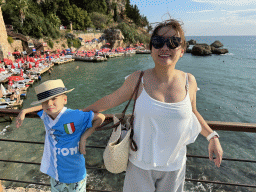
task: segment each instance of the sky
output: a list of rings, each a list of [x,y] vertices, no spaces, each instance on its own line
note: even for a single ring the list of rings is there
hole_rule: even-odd
[[[256,0],[129,0],[132,5],[136,4],[140,10],[140,14],[146,16],[149,22],[152,23],[159,22],[170,18],[170,16],[183,22],[183,27],[185,31],[185,36],[223,36],[252,35],[256,36]]]

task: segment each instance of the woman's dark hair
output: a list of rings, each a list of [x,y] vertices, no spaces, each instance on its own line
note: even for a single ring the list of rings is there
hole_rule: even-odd
[[[149,46],[151,51],[152,49],[152,37],[154,37],[158,32],[161,28],[165,27],[169,27],[175,30],[178,33],[175,35],[179,34],[181,38],[181,46],[185,51],[186,49],[186,41],[183,29],[182,28],[183,23],[180,22],[180,21],[173,19],[169,19],[171,20],[166,20],[162,22],[161,22],[157,25],[153,31],[152,35],[151,36],[150,42]]]

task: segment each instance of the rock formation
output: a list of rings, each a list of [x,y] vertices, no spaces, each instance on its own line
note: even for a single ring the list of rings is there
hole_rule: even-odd
[[[10,57],[9,57],[9,53],[13,52],[12,51],[10,46],[7,40],[7,33],[5,25],[2,14],[1,5],[0,7],[0,60],[3,60],[3,58],[8,58],[6,57],[12,58]]]
[[[189,40],[191,41],[187,41],[187,46],[186,53],[191,53],[192,55],[203,56],[207,56],[213,54],[217,54],[217,55],[221,54],[225,54],[229,52],[228,49],[221,48],[219,47],[223,47],[223,45],[220,41],[216,41],[210,45],[206,44],[197,44],[195,40]],[[192,49],[189,48],[189,45],[194,45]]]
[[[219,54],[217,55],[221,54],[225,54],[229,52],[228,49],[222,49],[211,47],[212,49],[212,53],[215,54]]]
[[[192,39],[186,42],[190,45],[196,45],[196,41]]]
[[[219,41],[218,40],[216,41],[209,46],[211,46],[217,48],[223,47],[223,44]]]
[[[211,49],[211,47],[207,44],[197,44],[195,45],[194,45],[191,51],[191,54],[201,56],[205,56],[210,55],[212,54]]]
[[[113,48],[114,48],[118,47],[123,46],[124,42],[123,41],[124,37],[121,31],[122,30],[116,29],[109,29],[111,28],[104,30],[104,34],[106,41],[110,43],[110,47]]]

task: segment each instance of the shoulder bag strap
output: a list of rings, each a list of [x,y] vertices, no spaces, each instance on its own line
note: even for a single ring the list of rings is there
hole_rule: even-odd
[[[130,99],[122,113],[123,114],[125,114],[127,109],[128,109],[128,107],[134,95],[135,95],[134,103],[132,115],[134,114],[134,109],[137,97],[140,84],[142,76],[143,76],[144,72],[145,71],[141,71],[140,76],[138,80],[135,88]]]
[[[140,77],[136,86],[135,91],[135,97],[133,107],[133,111],[130,119],[131,131],[130,137],[131,141],[130,146],[132,150],[133,151],[137,151],[138,148],[136,143],[133,139],[134,131],[133,127],[134,119],[134,114],[136,102],[137,98],[140,85],[142,77],[144,73],[144,71],[141,71]]]
[[[129,100],[122,113],[122,115],[119,121],[113,125],[109,127],[104,127],[104,131],[105,129],[109,129],[113,128],[117,129],[117,128],[120,123],[124,123],[123,122],[125,115],[127,109],[134,95],[135,94],[136,94],[135,97],[133,109],[132,116],[131,115],[132,122],[130,123],[133,123],[134,110],[137,97],[140,83],[141,81],[141,79],[144,73],[144,71],[141,71],[140,76],[138,80],[137,84],[132,94],[130,99]],[[101,128],[96,130],[103,130],[102,126],[99,127]],[[109,124],[109,122],[105,124],[104,125],[104,126],[108,124]]]

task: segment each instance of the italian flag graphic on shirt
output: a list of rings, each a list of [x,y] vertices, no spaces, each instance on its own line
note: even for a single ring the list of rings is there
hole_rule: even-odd
[[[64,128],[66,133],[69,134],[71,134],[75,132],[75,127],[73,121],[72,123],[64,124]]]

